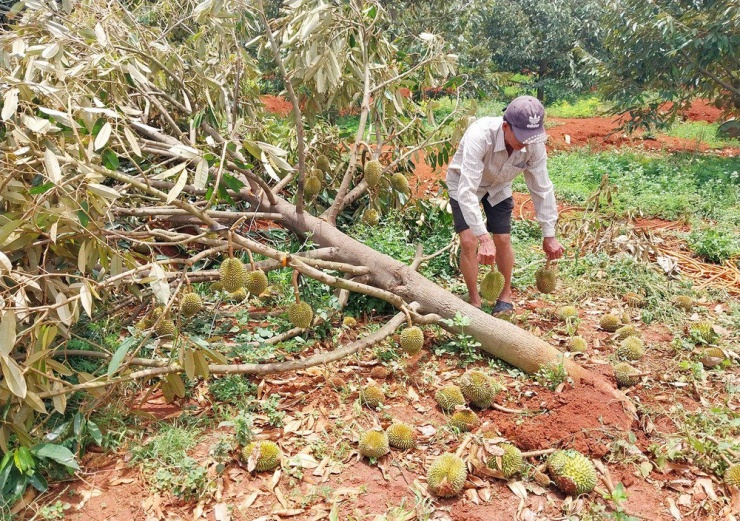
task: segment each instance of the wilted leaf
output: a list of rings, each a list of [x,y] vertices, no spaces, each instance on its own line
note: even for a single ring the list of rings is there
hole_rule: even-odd
[[[92,317],[92,295],[87,281],[84,281],[80,288],[80,299],[83,307],[86,312],[91,319]]]
[[[185,185],[187,181],[187,172],[184,168],[177,181],[168,193],[166,203],[169,204],[176,199],[181,192]]]
[[[16,318],[15,313],[12,309],[8,309],[2,316],[0,323],[0,355],[9,356],[11,353],[15,344],[16,336]]]
[[[4,253],[0,251],[0,273],[2,273],[2,271],[7,271],[9,274],[12,269],[12,265],[9,259]]]
[[[73,318],[73,314],[70,308],[68,299],[66,295],[60,292],[55,296],[56,306],[56,311],[59,318],[65,325],[71,325]]]
[[[4,101],[2,112],[0,113],[0,117],[3,121],[7,121],[9,119],[15,114],[18,105],[18,101],[19,89],[16,88],[12,88],[5,92],[3,97]]]
[[[94,183],[88,183],[88,189],[92,192],[104,198],[114,200],[122,195],[118,191],[105,185]]]
[[[171,294],[169,284],[166,277],[166,274],[162,267],[158,264],[153,264],[150,275],[154,279],[149,283],[155,296],[160,303],[165,304],[169,301]]]
[[[209,171],[208,163],[206,159],[201,159],[201,160],[196,167],[194,181],[194,187],[197,189],[204,189],[206,185],[208,176],[208,169]]]
[[[0,354],[0,368],[2,368],[2,373],[5,379],[6,384],[12,393],[22,399],[26,398],[27,392],[27,385],[21,370],[15,361],[15,360],[4,354]]]
[[[106,122],[101,128],[96,137],[94,141],[94,149],[99,150],[103,148],[107,144],[110,137],[112,131],[112,127],[110,122]]]
[[[61,168],[57,158],[53,151],[51,149],[47,148],[44,153],[44,163],[47,174],[49,178],[52,182],[56,184],[60,183],[62,179],[61,172]]]

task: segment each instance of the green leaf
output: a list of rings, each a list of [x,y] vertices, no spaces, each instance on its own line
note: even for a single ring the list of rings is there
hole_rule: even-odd
[[[48,489],[48,484],[46,480],[43,475],[38,472],[33,472],[29,475],[27,475],[27,480],[34,488],[40,492],[44,492]]]
[[[26,474],[35,468],[35,461],[31,453],[27,447],[22,446],[15,450],[14,455],[14,463],[17,469],[23,473]]]
[[[117,170],[120,164],[118,156],[110,149],[106,148],[101,155],[102,163],[107,169],[112,170]]]
[[[72,469],[79,470],[79,466],[73,453],[65,447],[61,445],[44,443],[34,446],[31,450],[31,452],[38,457],[52,460],[64,466]]]
[[[101,446],[103,442],[103,437],[102,433],[96,423],[90,420],[88,420],[87,424],[87,428],[88,432],[93,439],[97,445]]]
[[[121,343],[113,355],[109,364],[107,372],[108,377],[110,377],[117,371],[121,364],[124,358],[127,354],[136,341],[135,337],[129,337]]]
[[[29,194],[34,195],[42,194],[46,192],[55,186],[53,182],[48,182],[41,185],[33,187],[29,190]]]
[[[239,191],[245,186],[243,182],[233,176],[229,174],[224,172],[223,177],[223,181],[226,186],[237,193]]]
[[[85,418],[81,412],[77,412],[74,417],[73,422],[73,431],[76,437],[79,439],[82,433],[83,428],[85,423]]]
[[[83,208],[76,212],[81,225],[86,228],[88,226],[90,219],[88,214],[89,206],[86,201],[82,201],[79,205]]]

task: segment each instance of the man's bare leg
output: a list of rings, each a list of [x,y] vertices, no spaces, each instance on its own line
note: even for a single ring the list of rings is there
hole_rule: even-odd
[[[503,274],[505,281],[504,287],[499,297],[499,300],[510,303],[512,298],[511,281],[515,258],[510,234],[493,234],[493,239],[496,249],[496,262],[498,270]]]
[[[478,291],[478,282],[477,282],[479,267],[477,256],[478,240],[471,230],[467,229],[459,233],[461,246],[460,261],[460,268],[468,290],[469,299],[469,303],[477,308],[481,308],[481,298]]]

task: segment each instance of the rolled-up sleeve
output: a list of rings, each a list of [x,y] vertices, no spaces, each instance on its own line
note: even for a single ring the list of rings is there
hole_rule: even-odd
[[[474,125],[469,129],[464,143],[463,154],[460,169],[460,177],[457,190],[457,199],[465,221],[475,235],[479,236],[487,233],[480,209],[480,202],[476,192],[481,182],[484,166],[483,160],[488,146],[490,146],[486,138],[485,129],[480,126]]]
[[[544,237],[554,237],[556,229],[558,214],[554,191],[554,187],[549,177],[547,166],[547,156],[544,144],[533,151],[533,155],[523,173],[527,185],[534,205],[536,216],[542,230]]]

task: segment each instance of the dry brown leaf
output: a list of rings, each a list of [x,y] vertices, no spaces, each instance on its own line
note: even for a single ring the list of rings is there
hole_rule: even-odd
[[[701,486],[708,497],[714,501],[719,500],[715,492],[712,480],[708,478],[701,478],[696,480],[696,485]]]
[[[251,507],[254,503],[257,498],[261,493],[260,491],[255,491],[247,497],[240,505],[240,509],[247,509]]]
[[[84,508],[87,502],[91,499],[102,495],[102,491],[93,487],[92,489],[86,489],[79,492],[82,499],[80,503],[75,507],[76,510],[80,510]]]
[[[413,402],[418,402],[419,400],[419,396],[412,386],[408,386],[407,391],[407,395],[409,399]]]
[[[467,499],[477,505],[479,505],[480,501],[476,490],[474,489],[467,489],[465,492]]]
[[[279,488],[275,488],[274,490],[274,494],[276,497],[278,501],[282,506],[285,510],[289,508],[289,506],[282,492]]]
[[[109,483],[111,486],[115,486],[121,484],[129,484],[134,482],[135,480],[132,478],[117,478],[110,480]]]
[[[678,507],[676,505],[673,499],[674,498],[668,498],[669,510],[669,511],[674,518],[678,521],[682,520],[682,516],[680,511]]]
[[[283,509],[281,510],[276,510],[272,511],[273,515],[276,515],[284,517],[291,517],[299,515],[305,512],[305,510],[303,509]]]
[[[214,505],[214,516],[216,521],[231,521],[231,515],[229,511],[228,506],[224,503],[218,503]]]
[[[678,499],[677,504],[677,505],[681,506],[685,506],[687,507],[691,505],[692,501],[692,496],[689,494],[681,494]]]
[[[282,475],[282,471],[278,468],[274,473],[268,486],[268,490],[272,490],[276,487],[280,480]]]
[[[518,497],[522,500],[527,500],[528,493],[523,483],[519,481],[515,481],[513,482],[508,482],[507,484],[511,491]]]

